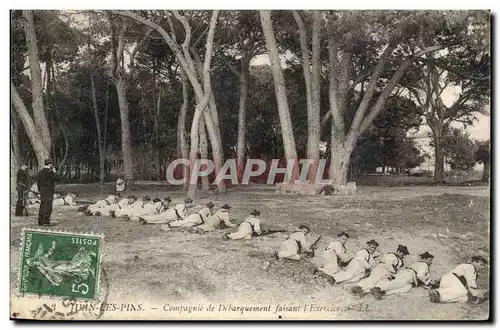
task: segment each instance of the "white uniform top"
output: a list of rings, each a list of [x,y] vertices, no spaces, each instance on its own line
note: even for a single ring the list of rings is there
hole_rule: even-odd
[[[372,254],[366,249],[361,249],[363,250],[359,250],[355,255],[354,259],[361,261],[361,263],[364,267],[366,269],[370,269],[372,266],[374,262],[373,254]]]
[[[178,211],[181,216],[185,217],[185,216],[187,212],[187,208],[186,204],[180,203],[178,204],[176,204],[174,208]]]
[[[332,241],[325,250],[329,250],[335,253],[338,259],[339,259],[343,261],[347,261],[348,259],[347,255],[346,254],[346,249],[345,247],[341,242],[337,241]]]
[[[76,196],[72,194],[68,194],[64,197],[64,201],[66,205],[72,205],[77,204],[74,201],[75,197]]]
[[[244,220],[244,222],[239,226],[246,224],[244,223],[248,223],[245,225],[250,225],[251,228],[253,228],[252,232],[259,234],[261,233],[260,222],[260,218],[252,215],[248,217]]]
[[[188,217],[194,216],[192,217],[197,216],[201,218],[202,223],[204,223],[211,214],[210,209],[207,207],[206,207],[201,209],[196,213],[192,214]]]
[[[468,287],[473,289],[477,289],[476,278],[477,280],[477,273],[475,269],[474,265],[466,263],[467,264],[461,264],[454,268],[452,272],[450,273],[453,273],[459,276],[463,276],[465,279]]]
[[[121,208],[125,207],[129,205],[129,200],[128,198],[125,198],[121,199],[118,203],[119,207]]]
[[[394,253],[388,253],[383,255],[381,259],[381,263],[383,263],[388,271],[393,275],[395,275],[400,268],[404,266],[403,260],[398,256]]]
[[[110,195],[104,200],[107,202],[111,204],[117,203],[116,202],[117,197],[114,195]]]
[[[143,202],[139,200],[136,201],[131,204],[130,205],[131,208],[139,208],[143,206]]]
[[[309,252],[310,250],[306,240],[304,232],[300,231],[301,232],[296,232],[290,235],[288,239],[286,240],[295,240],[296,242],[300,242],[299,250],[301,250],[305,252]]]
[[[235,225],[230,222],[230,218],[229,211],[226,209],[219,209],[214,215],[215,217],[216,215],[218,219],[223,222],[226,227],[230,227],[233,228],[237,226]]]
[[[140,213],[146,212],[148,214],[152,214],[156,213],[157,209],[154,203],[152,202],[148,202],[144,204],[143,203],[142,208],[144,210],[139,210]]]
[[[423,261],[419,261],[414,263],[408,267],[410,270],[414,270],[416,277],[416,279],[420,280],[424,285],[429,285],[431,280],[429,276],[430,276],[430,268],[428,264]],[[417,283],[414,284],[417,285]]]
[[[204,220],[210,215],[211,215],[211,212],[209,208],[207,207],[200,209],[197,213],[201,215],[202,216]]]
[[[228,210],[220,208],[217,212],[216,212],[208,217],[207,218],[205,222],[202,226],[215,228],[219,228],[221,224],[222,221],[226,227],[236,227],[236,225],[232,224],[229,219],[229,214]]]

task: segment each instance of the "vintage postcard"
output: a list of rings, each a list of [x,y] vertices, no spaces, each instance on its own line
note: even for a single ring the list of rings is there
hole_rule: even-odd
[[[10,133],[11,187],[10,234],[10,317],[14,320],[434,320],[490,320],[490,190],[491,12],[484,10],[98,10],[10,10]]]

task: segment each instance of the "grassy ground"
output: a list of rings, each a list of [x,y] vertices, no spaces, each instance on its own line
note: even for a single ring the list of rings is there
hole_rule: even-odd
[[[55,209],[52,218],[60,223],[54,229],[78,232],[97,232],[106,235],[102,263],[109,287],[108,302],[121,302],[140,303],[161,308],[164,304],[196,304],[204,302],[239,305],[272,305],[272,311],[265,315],[235,312],[219,314],[221,318],[261,318],[304,319],[308,318],[364,320],[379,319],[399,320],[436,319],[448,320],[485,319],[489,316],[488,302],[478,306],[463,304],[432,305],[425,290],[419,287],[404,295],[392,296],[376,302],[370,295],[356,301],[343,285],[332,287],[323,279],[313,277],[309,272],[310,262],[306,259],[300,262],[276,261],[272,256],[287,235],[279,233],[246,241],[222,241],[220,231],[201,235],[178,231],[164,232],[156,225],[142,226],[135,222],[125,222],[119,219],[81,216],[74,211]],[[269,227],[292,230],[301,224],[308,224],[312,230],[309,240],[315,239],[319,234],[323,235],[318,251],[322,250],[339,231],[347,231],[351,237],[347,244],[348,253],[353,254],[372,238],[380,242],[380,252],[393,251],[399,243],[407,245],[411,254],[404,262],[409,265],[421,253],[428,251],[437,257],[431,269],[433,278],[437,279],[474,253],[489,257],[489,202],[489,187],[360,187],[357,196],[312,196],[278,195],[268,186],[235,187],[222,196],[211,192],[199,194],[197,202],[202,203],[212,200],[219,206],[226,202],[232,205],[231,219],[241,219],[254,208],[258,208]],[[11,269],[12,283],[16,282],[21,231],[23,227],[36,227],[36,216],[11,218]],[[166,313],[151,311],[147,313],[121,314],[106,311],[101,318],[188,318],[194,314]],[[137,186],[136,195],[182,198],[181,192],[172,188],[157,186]],[[60,188],[66,191],[76,191],[80,200],[96,200],[102,192],[98,185],[72,185]],[[318,313],[302,313],[304,304],[322,306],[343,306],[341,311]],[[301,307],[301,312],[274,312],[277,304]],[[479,277],[479,287],[487,287],[489,278],[486,272]]]

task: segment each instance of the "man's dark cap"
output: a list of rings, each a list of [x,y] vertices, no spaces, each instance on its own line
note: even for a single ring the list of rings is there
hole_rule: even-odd
[[[367,244],[368,245],[374,246],[378,247],[379,245],[380,244],[376,241],[372,239],[373,240],[368,241]]]
[[[194,201],[190,198],[188,197],[186,198],[185,198],[184,202],[187,203],[191,203]]]
[[[397,250],[398,251],[404,254],[404,255],[408,255],[410,254],[407,247],[403,245],[399,244],[401,245],[398,245]]]
[[[434,255],[433,255],[428,252],[425,252],[421,254],[418,256],[422,259],[429,259],[434,258]]]
[[[171,201],[172,203],[172,199],[168,196],[164,199],[170,203]]]
[[[255,209],[249,214],[255,216],[260,216],[261,213],[259,213],[261,212]]]
[[[46,159],[44,162],[45,165],[53,164],[53,163],[52,159]]]
[[[225,204],[220,208],[224,209],[227,209],[228,210],[232,208],[231,206],[226,203],[227,204]]]
[[[472,262],[482,262],[486,264],[488,263],[486,259],[484,257],[480,256],[472,256],[471,259]]]
[[[300,225],[299,228],[299,230],[306,229],[308,233],[310,232],[310,228],[308,226],[304,225]]]
[[[212,208],[216,205],[214,204],[210,201],[211,202],[209,202],[205,205],[209,208]]]

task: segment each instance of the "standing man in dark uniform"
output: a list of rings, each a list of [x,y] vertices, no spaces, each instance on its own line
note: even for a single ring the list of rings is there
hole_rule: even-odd
[[[39,225],[48,226],[52,226],[56,224],[55,222],[51,223],[50,220],[52,209],[53,197],[55,189],[55,181],[57,180],[56,171],[54,167],[51,159],[47,159],[44,163],[44,168],[38,173],[37,178],[37,183],[41,201],[38,218]]]
[[[25,209],[25,198],[24,193],[28,190],[29,178],[28,172],[27,170],[28,166],[26,164],[22,164],[20,169],[18,170],[17,175],[16,182],[17,200],[15,212],[15,216],[22,216]]]

